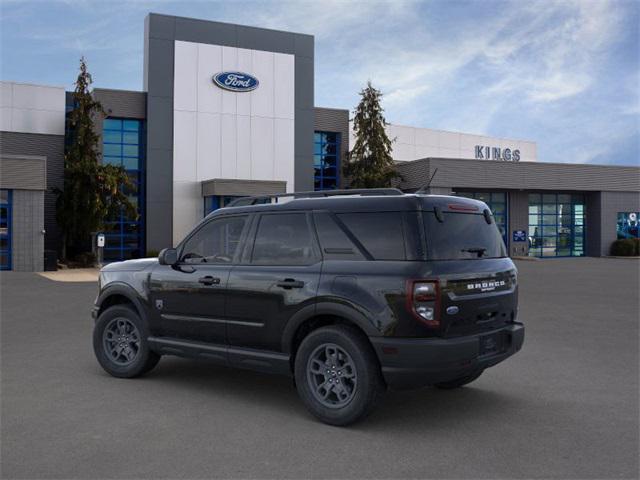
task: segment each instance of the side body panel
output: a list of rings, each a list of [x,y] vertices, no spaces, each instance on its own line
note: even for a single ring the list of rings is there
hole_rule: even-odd
[[[413,319],[405,306],[406,300],[406,279],[418,277],[423,266],[422,262],[396,261],[348,261],[328,260],[324,262],[317,302],[326,308],[330,305],[338,305],[357,314],[352,317],[366,319],[366,325],[359,321],[358,326],[369,336],[428,336],[433,333]]]
[[[275,351],[280,351],[282,335],[286,325],[295,314],[303,309],[310,314],[313,310],[320,277],[321,262],[308,266],[250,266],[242,265],[234,267],[231,273],[227,290],[226,311],[228,344],[234,346]],[[296,282],[301,282],[302,286],[294,288],[279,286],[289,279]]]
[[[225,343],[226,331],[224,315],[225,291],[231,267],[227,265],[189,265],[193,271],[184,271],[164,265],[158,265],[151,274],[149,283],[150,313],[149,321],[154,335],[221,344]],[[209,284],[201,283],[201,279],[206,277],[217,279],[216,283]]]

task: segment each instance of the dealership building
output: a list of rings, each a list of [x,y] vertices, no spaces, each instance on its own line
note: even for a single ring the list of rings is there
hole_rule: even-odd
[[[94,96],[102,103],[107,117],[97,119],[102,161],[124,166],[135,185],[126,192],[139,211],[136,217],[121,216],[105,220],[105,261],[139,257],[178,243],[197,221],[210,212],[241,196],[339,188],[345,186],[342,165],[352,142],[348,110],[314,106],[314,36],[149,13],[144,24],[144,85],[141,91],[94,89]],[[637,215],[640,210],[640,167],[565,163],[558,164],[539,161],[536,142],[394,125],[387,126],[388,134],[394,141],[392,154],[402,178],[397,186],[407,192],[416,191],[431,180],[429,192],[471,197],[483,200],[491,207],[511,255],[544,257],[608,255],[611,243],[620,235],[621,222],[632,237],[638,234]],[[72,94],[63,88],[2,81],[1,86],[0,125],[0,269],[42,271],[45,257],[60,251],[61,237],[55,216],[56,188],[62,188],[66,117],[73,106]]]

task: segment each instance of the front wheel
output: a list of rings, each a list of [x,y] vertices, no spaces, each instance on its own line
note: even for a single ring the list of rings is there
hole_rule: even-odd
[[[160,355],[150,350],[147,339],[148,335],[146,325],[134,309],[125,305],[116,305],[108,308],[100,314],[94,328],[93,337],[93,346],[96,357],[103,369],[113,376],[123,378],[130,378],[140,376],[154,368],[160,359]]]
[[[483,370],[479,371],[447,382],[436,383],[434,386],[440,389],[453,389],[461,387],[470,383],[474,381],[482,375]]]
[[[319,328],[309,334],[302,342],[295,358],[295,377],[297,389],[304,404],[312,414],[325,423],[340,426],[345,426],[363,418],[373,410],[384,390],[384,384],[375,354],[365,337],[352,328],[341,325]]]

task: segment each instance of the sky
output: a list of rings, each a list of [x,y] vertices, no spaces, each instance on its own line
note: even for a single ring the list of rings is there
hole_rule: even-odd
[[[77,73],[79,57],[86,56],[95,87],[142,90],[144,17],[150,12],[162,13],[305,33],[315,35],[315,106],[354,109],[359,99],[358,93],[368,80],[382,91],[386,118],[389,123],[537,141],[539,161],[556,162],[640,165],[640,0],[494,1],[336,1],[186,1],[50,0],[34,1],[0,0],[0,76],[1,80],[64,86],[71,91]]]

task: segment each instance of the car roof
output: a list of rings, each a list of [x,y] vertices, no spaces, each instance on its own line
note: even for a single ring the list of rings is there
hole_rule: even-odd
[[[247,206],[227,207],[216,210],[208,216],[215,216],[228,214],[247,213],[293,211],[302,211],[323,210],[341,212],[368,212],[433,210],[437,207],[444,211],[462,211],[482,213],[484,209],[488,208],[484,202],[478,200],[455,196],[422,194],[405,194],[401,195],[370,195],[364,196],[356,195],[352,196],[346,195],[326,197],[302,198],[296,198],[280,203],[260,204]]]

